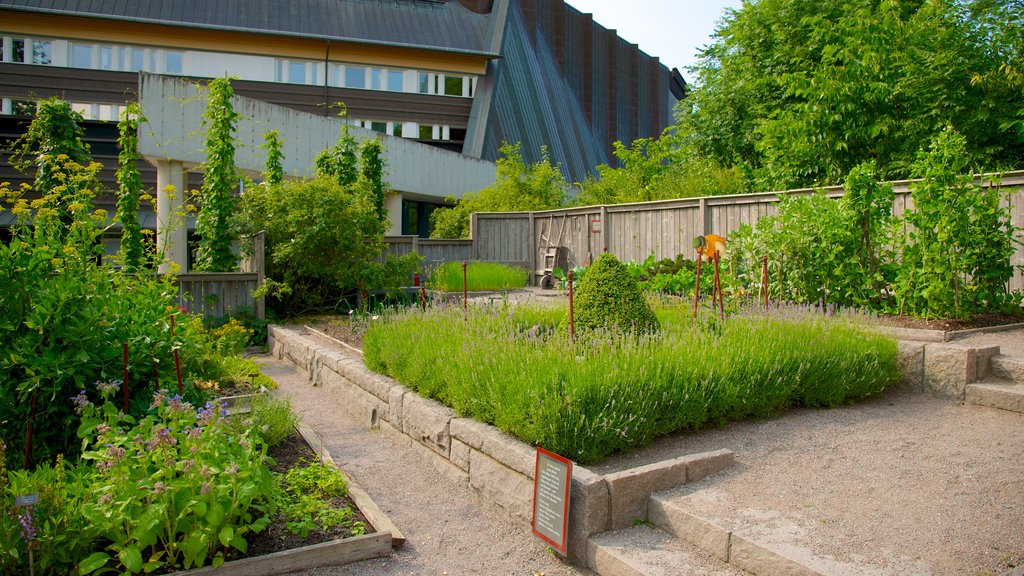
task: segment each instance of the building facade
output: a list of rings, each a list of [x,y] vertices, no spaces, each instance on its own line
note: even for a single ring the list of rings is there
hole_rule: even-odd
[[[143,2],[96,0],[0,0],[0,138],[10,140],[21,134],[37,100],[55,95],[71,102],[87,119],[87,137],[95,158],[107,167],[102,179],[112,189],[117,150],[114,125],[125,102],[138,97],[139,71],[198,79],[230,75],[237,94],[316,115],[335,116],[342,112],[357,126],[485,160],[497,160],[502,141],[521,142],[528,160],[537,160],[544,145],[570,181],[580,181],[600,163],[612,163],[612,142],[657,135],[670,124],[672,109],[683,88],[679,75],[560,0],[193,0],[154,0]],[[398,227],[402,233],[426,234],[429,211],[453,190],[438,190],[436,194],[404,197]],[[0,159],[0,180],[16,183],[30,177],[12,172],[6,151]],[[144,182],[156,185],[155,167],[143,166]],[[189,186],[198,186],[199,173],[188,175]]]

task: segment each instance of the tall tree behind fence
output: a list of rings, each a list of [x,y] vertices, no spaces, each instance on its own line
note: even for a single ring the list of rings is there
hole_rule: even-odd
[[[659,258],[674,258],[681,253],[693,259],[692,241],[696,236],[713,233],[727,237],[742,224],[755,225],[762,217],[776,215],[780,196],[812,193],[819,189],[800,189],[783,192],[695,198],[640,203],[594,206],[536,212],[476,213],[471,216],[471,240],[416,240],[417,250],[431,265],[465,259],[498,262],[534,271],[535,275],[550,267],[546,257],[557,251],[558,265],[564,267],[589,264],[606,250],[622,260],[640,262],[653,253]],[[983,187],[999,186],[1008,192],[1003,202],[1010,204],[1012,225],[1024,228],[1024,170],[1004,174],[995,182],[986,178],[979,180]],[[892,182],[895,193],[893,215],[900,216],[914,205],[910,193],[911,181]],[[412,237],[388,237],[389,249],[400,255],[414,250]],[[1010,290],[1024,290],[1024,279],[1018,269],[1010,282]],[[1024,263],[1024,247],[1019,246],[1011,261],[1015,267]],[[842,197],[843,187],[838,186],[821,189],[830,197]]]

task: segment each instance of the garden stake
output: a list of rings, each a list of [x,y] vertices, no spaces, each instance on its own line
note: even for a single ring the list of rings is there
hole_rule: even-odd
[[[183,387],[179,355],[179,351],[176,347],[173,351],[173,356],[175,364],[176,373],[178,388],[179,395],[183,395]]]
[[[159,376],[157,359],[154,356],[153,360],[154,380],[156,390],[159,390]]]
[[[37,391],[34,390],[31,396],[30,405],[30,413],[28,421],[23,468],[28,469],[30,463],[32,448],[32,441],[33,429],[36,406],[36,399]]]
[[[129,384],[128,375],[128,345],[126,341],[123,345],[123,386],[122,384],[123,392],[123,400],[124,412],[128,413],[128,388]]]
[[[762,285],[764,293],[764,300],[765,310],[768,310],[769,306],[769,297],[768,290],[769,292],[768,279],[768,268],[767,264],[768,258],[767,256],[763,256],[762,265]]]
[[[574,343],[574,296],[573,281],[574,275],[572,270],[569,270],[567,278],[568,279],[569,297],[569,308],[570,330],[570,338]]]
[[[715,307],[717,297],[717,304],[719,305],[721,318],[724,320],[724,304],[720,282],[719,265],[719,252],[716,250],[713,255],[714,267],[713,287],[712,298],[712,309]]]
[[[468,293],[467,270],[467,262],[464,260],[462,263],[463,276],[464,298],[464,311],[468,313]]]
[[[421,310],[425,312],[426,308],[425,295],[425,288],[422,284],[419,288],[419,298]]]
[[[698,254],[697,262],[696,277],[695,291],[693,309],[693,317],[696,319],[700,290],[701,265],[702,261],[700,255]]]

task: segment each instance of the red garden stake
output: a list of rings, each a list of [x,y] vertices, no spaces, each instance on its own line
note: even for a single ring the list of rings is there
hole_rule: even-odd
[[[701,268],[702,260],[700,254],[698,254],[697,260],[696,279],[694,300],[693,309],[693,317],[696,318],[697,314],[697,310],[700,292],[700,286]]]
[[[32,440],[35,414],[36,410],[36,401],[37,391],[33,391],[30,400],[30,414],[28,419],[24,459],[23,468],[28,469],[31,460],[32,446]]]
[[[721,287],[719,269],[719,253],[716,249],[713,256],[714,268],[712,303],[712,307],[714,307],[716,303],[716,297],[720,310],[720,316],[724,321],[724,301]]]
[[[768,270],[768,266],[767,264],[768,260],[768,256],[763,256],[762,263],[762,286],[764,293],[764,300],[765,310],[768,310],[769,306],[769,299]]]
[[[176,347],[173,351],[173,356],[174,360],[177,379],[178,389],[179,395],[183,394],[183,385],[181,373],[181,369],[179,356],[179,352]]]
[[[569,309],[570,331],[570,337],[573,342],[575,333],[574,326],[574,290],[573,285],[574,275],[572,270],[569,270],[567,278],[568,279],[569,299]]]
[[[159,382],[158,361],[154,356],[153,360],[153,364],[154,378],[155,388],[159,391]]]
[[[123,392],[123,409],[126,414],[128,410],[129,395],[128,390],[129,385],[128,370],[128,345],[126,341],[123,345],[123,382],[122,386]]]

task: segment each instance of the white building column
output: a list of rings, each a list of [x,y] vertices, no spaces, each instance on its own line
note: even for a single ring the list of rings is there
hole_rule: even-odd
[[[156,233],[158,254],[165,256],[157,268],[160,273],[167,273],[174,269],[181,274],[187,271],[187,222],[183,207],[185,192],[185,173],[182,161],[156,160],[157,174]]]
[[[401,235],[403,214],[402,211],[402,196],[400,192],[394,191],[390,191],[386,193],[385,202],[385,208],[387,212],[387,216],[390,221],[390,226],[384,235],[391,236]]]

